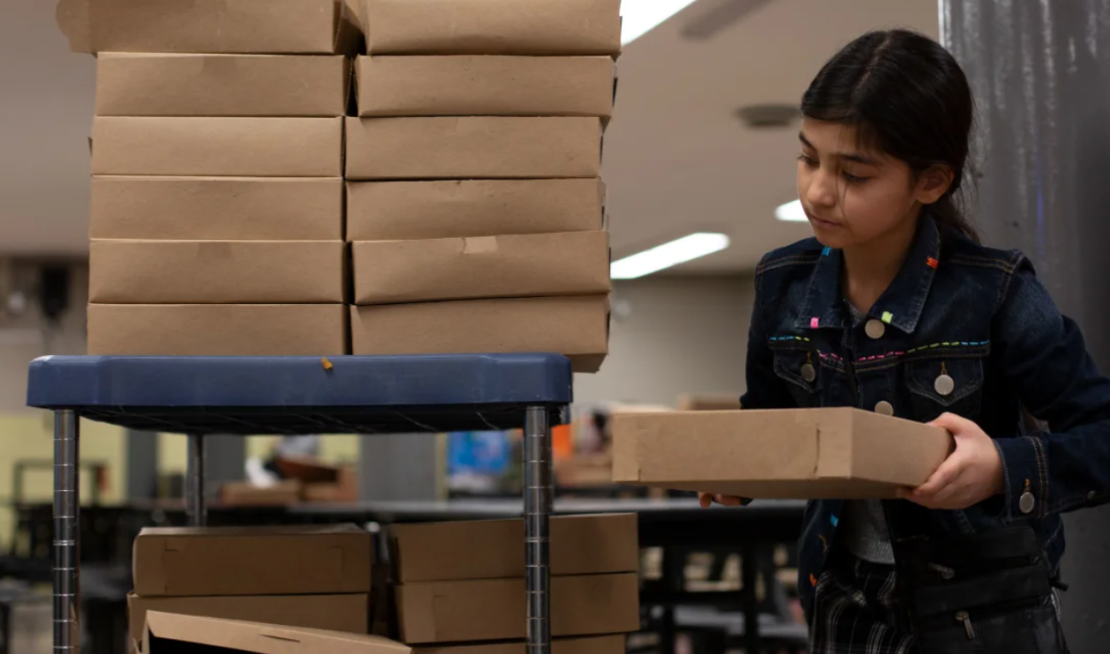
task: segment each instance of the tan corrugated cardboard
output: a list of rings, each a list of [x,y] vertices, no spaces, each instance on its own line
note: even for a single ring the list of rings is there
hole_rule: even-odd
[[[368,51],[373,54],[511,54],[534,55],[615,55],[621,51],[620,0],[530,0],[526,4],[515,0],[366,0],[367,39]]]
[[[345,115],[351,78],[349,60],[341,56],[310,56],[177,54],[102,53],[97,58],[96,114],[103,116],[157,116],[324,117]]]
[[[354,525],[292,526],[248,528],[144,528],[134,542],[133,566],[135,593],[141,597],[370,593],[372,535]]]
[[[363,56],[356,61],[359,116],[585,116],[608,117],[612,114],[614,98],[615,62],[609,57],[539,57],[462,55],[458,56]]]
[[[899,487],[915,487],[927,480],[949,453],[953,441],[943,429],[854,409],[837,408],[760,411],[708,411],[640,414],[624,413],[613,415],[614,455],[614,482],[758,498],[845,499],[894,498]]]
[[[258,486],[248,481],[225,482],[220,487],[219,497],[222,504],[226,506],[283,506],[301,501],[305,488],[300,480],[283,480],[270,486]]]
[[[610,291],[608,233],[601,231],[553,234],[492,236],[423,240],[354,242],[353,247],[355,304],[384,304],[436,300],[600,294]]]
[[[396,581],[403,583],[430,581],[474,580],[524,577],[525,573],[524,548],[520,547],[524,537],[524,521],[517,519],[392,525],[388,527]],[[551,575],[560,576],[634,572],[639,569],[638,522],[635,514],[556,516],[551,519]]]
[[[97,355],[218,356],[327,356],[348,354],[348,309],[342,304],[250,305],[113,305],[89,304],[88,309],[88,354]]]
[[[244,304],[339,303],[345,301],[345,244],[341,241],[223,241],[99,240],[90,241],[90,302],[106,304]]]
[[[96,175],[251,176],[260,177],[335,177],[342,176],[343,118],[143,117],[98,116],[93,120],[92,173]]]
[[[132,640],[141,644],[148,611],[195,616],[247,621],[275,625],[327,630],[349,633],[367,634],[369,626],[369,598],[368,594],[244,596],[228,597],[142,597],[132,594],[128,598],[129,633]]]
[[[353,350],[354,354],[409,354],[551,352],[569,356],[577,372],[597,372],[608,351],[609,304],[607,295],[596,296],[473,300],[352,307],[352,328]]]
[[[523,639],[527,629],[525,579],[410,583],[396,587],[401,639],[409,645]],[[556,577],[551,578],[551,633],[556,637],[635,632],[640,628],[638,574],[627,574]]]
[[[503,234],[534,234],[597,230],[603,226],[605,188],[599,179],[537,179],[533,180],[469,180],[378,182],[352,182],[347,184],[347,237],[349,241],[390,240],[491,236]]]
[[[600,175],[602,128],[600,119],[588,117],[476,117],[348,118],[346,130],[346,176],[350,180],[399,179],[451,179],[592,178]]]
[[[287,627],[204,617],[189,616],[152,611],[147,614],[147,628],[144,635],[143,652],[147,654],[181,654],[189,652],[210,652],[212,648],[261,654],[408,654],[412,648],[380,637],[301,628]],[[189,644],[200,646],[194,650]]]
[[[334,0],[144,0],[60,0],[57,10],[57,22],[74,52],[251,53],[286,54],[351,54],[361,46],[361,39],[355,17],[350,14],[345,3]]]
[[[572,639],[557,639],[552,641],[552,654],[626,654],[626,636],[620,635],[594,638]],[[414,654],[527,654],[527,646],[523,643],[499,643],[495,644],[465,645],[438,647],[419,647],[414,649]]]
[[[343,178],[269,178],[97,176],[92,179],[90,234],[92,239],[195,240],[274,240],[319,241],[344,239]]]

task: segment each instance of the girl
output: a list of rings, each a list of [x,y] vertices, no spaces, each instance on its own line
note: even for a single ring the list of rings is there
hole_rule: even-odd
[[[937,425],[954,434],[955,451],[925,484],[888,501],[811,501],[800,547],[800,584],[814,654],[960,653],[1055,654],[1066,652],[1054,598],[1064,541],[1060,513],[1110,500],[1110,382],[1096,370],[1075,323],[1061,315],[1022,254],[985,248],[960,211],[957,200],[967,161],[974,106],[966,76],[951,55],[931,39],[905,30],[869,33],[844,48],[825,65],[804,94],[797,177],[799,195],[816,237],[768,254],[756,270],[757,296],[749,340],[745,409],[850,406]],[[739,503],[736,498],[702,496],[702,503]]]

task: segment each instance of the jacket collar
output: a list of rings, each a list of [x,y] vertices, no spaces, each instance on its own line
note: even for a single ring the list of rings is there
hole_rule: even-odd
[[[907,334],[914,332],[927,299],[940,257],[940,233],[934,219],[923,213],[909,254],[896,278],[868,312],[868,316],[893,326]],[[809,279],[805,310],[796,320],[795,327],[802,330],[830,327],[841,328],[846,324],[841,289],[841,276],[843,258],[842,251],[825,248]]]

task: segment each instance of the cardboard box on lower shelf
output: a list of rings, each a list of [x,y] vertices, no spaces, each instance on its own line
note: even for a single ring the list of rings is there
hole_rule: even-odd
[[[332,356],[347,354],[349,310],[342,304],[238,305],[178,305],[90,304],[88,308],[88,355],[173,356]]]
[[[298,526],[243,528],[144,528],[134,542],[133,570],[135,593],[142,597],[191,597],[206,596],[370,593],[371,581],[372,535],[354,525]]]
[[[611,291],[609,235],[602,231],[528,235],[512,235],[396,241],[356,242],[352,245],[355,303],[361,305],[444,300],[603,294]]]
[[[156,612],[147,613],[147,623],[143,641],[143,654],[203,654],[215,651],[250,652],[256,654],[317,654],[321,653],[364,654],[410,654],[412,650],[407,646],[380,637],[310,629]]]
[[[472,300],[352,307],[352,338],[354,354],[377,355],[549,352],[569,356],[577,372],[597,372],[608,353],[609,303],[607,295],[589,296]]]
[[[527,629],[525,579],[409,583],[396,587],[401,640],[411,645],[437,643],[464,643],[486,641],[524,639]],[[637,573],[556,577],[551,578],[551,630],[554,637],[633,633],[640,628],[639,582]]]
[[[369,627],[369,596],[364,594],[212,597],[163,597],[147,598],[132,594],[128,598],[129,634],[135,644],[141,643],[148,613],[152,611],[192,616],[237,620],[284,626],[318,629],[348,633],[367,634]]]
[[[523,519],[391,525],[388,532],[397,582],[439,581],[517,578],[525,576],[524,527]],[[639,568],[638,520],[635,514],[558,516],[551,518],[551,573],[557,576],[636,572]]]
[[[226,482],[220,486],[220,502],[226,506],[283,506],[294,503],[299,502],[302,498],[306,489],[301,482],[294,480],[284,480],[269,486],[258,486],[248,482]]]
[[[605,187],[599,178],[579,179],[395,181],[373,182],[351,182],[347,184],[347,241],[428,239],[437,238],[492,236],[502,234],[536,234],[599,230],[604,226]]]
[[[611,418],[614,443],[614,482],[688,491],[699,491],[752,498],[847,499],[895,498],[897,488],[919,486],[936,470],[952,450],[952,438],[944,429],[850,408],[821,409],[710,411],[637,414],[620,412]]]
[[[555,639],[552,643],[552,654],[626,654],[626,636],[620,635],[594,638],[570,639]],[[523,643],[498,643],[496,644],[466,645],[438,647],[418,647],[413,650],[414,654],[527,654],[527,646]]]

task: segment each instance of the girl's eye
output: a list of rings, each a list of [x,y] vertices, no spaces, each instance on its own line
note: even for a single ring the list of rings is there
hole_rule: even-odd
[[[798,157],[799,161],[800,161],[811,167],[815,167],[818,162],[813,158],[802,152]]]
[[[842,172],[842,175],[846,182],[850,184],[857,184],[865,182],[870,178],[858,176],[846,172]]]

